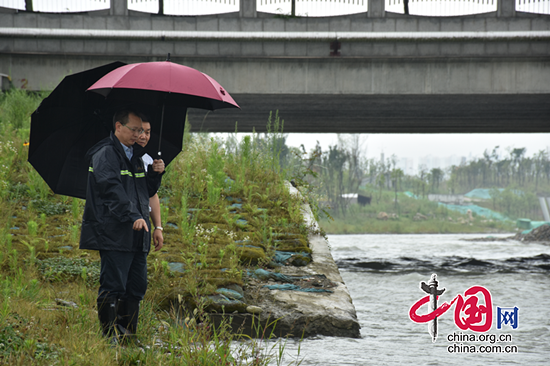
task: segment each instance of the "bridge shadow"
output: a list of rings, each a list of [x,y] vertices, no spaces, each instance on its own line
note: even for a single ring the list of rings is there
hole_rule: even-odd
[[[531,133],[550,132],[550,94],[455,95],[372,95],[252,94],[231,94],[242,109],[220,110],[208,113],[202,110],[190,109],[188,115],[193,131],[224,132],[234,132],[237,121],[239,132],[264,132],[270,111],[279,111],[280,118],[284,120],[284,131],[290,133],[498,133]]]

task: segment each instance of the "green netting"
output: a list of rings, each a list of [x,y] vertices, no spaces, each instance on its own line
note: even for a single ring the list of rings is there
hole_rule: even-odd
[[[483,207],[471,204],[472,205],[457,205],[451,204],[439,203],[439,205],[445,206],[447,209],[465,214],[469,210],[477,215],[483,216],[489,219],[493,219],[503,221],[511,220],[502,214]],[[475,189],[464,195],[469,197],[486,198],[490,200],[489,189],[483,189]],[[419,198],[411,192],[407,191],[403,193],[412,198]]]
[[[472,198],[487,199],[491,199],[491,195],[490,193],[491,189],[483,188],[478,188],[469,192],[464,195],[466,197]],[[517,195],[521,195],[525,193],[520,190],[512,190],[513,193]],[[499,188],[497,189],[500,193],[501,192],[505,190],[504,188]]]
[[[510,219],[500,213],[491,210],[486,208],[475,205],[457,205],[440,203],[438,204],[445,206],[447,209],[460,212],[466,215],[468,210],[477,215],[483,216],[490,219],[494,219],[502,221],[509,221]]]
[[[215,292],[224,296],[229,299],[233,300],[237,300],[241,301],[244,299],[243,295],[238,292],[237,291],[226,288],[218,288]]]
[[[291,284],[276,284],[274,285],[266,285],[262,286],[272,290],[294,291],[309,292],[324,292],[333,293],[333,291],[331,290],[320,288],[305,288],[297,285]]]
[[[491,189],[481,188],[476,188],[469,192],[464,195],[464,196],[472,198],[489,199],[491,199],[490,190]],[[499,189],[500,192],[504,189]]]
[[[294,280],[302,278],[300,275],[299,277],[293,276],[288,276],[280,273],[272,272],[259,268],[254,271],[247,270],[246,273],[249,277],[253,277],[263,281],[272,280],[276,281],[280,281],[288,283],[292,283]]]
[[[542,221],[531,221],[530,224],[531,228],[527,230],[522,231],[521,234],[528,234],[535,229],[543,225],[550,225],[550,222]]]
[[[409,191],[406,191],[403,193],[409,197],[413,198],[418,199],[418,196],[413,193]]]
[[[292,264],[296,266],[304,266],[310,263],[312,259],[310,254],[306,252],[300,252],[298,253],[294,252],[276,251],[273,259],[276,263],[285,265]]]

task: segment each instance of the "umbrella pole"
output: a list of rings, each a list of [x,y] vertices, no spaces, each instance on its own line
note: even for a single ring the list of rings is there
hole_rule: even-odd
[[[161,152],[162,134],[163,129],[163,125],[164,113],[165,106],[164,102],[162,106],[161,119],[160,130],[159,137],[158,156],[160,158],[162,154]]]

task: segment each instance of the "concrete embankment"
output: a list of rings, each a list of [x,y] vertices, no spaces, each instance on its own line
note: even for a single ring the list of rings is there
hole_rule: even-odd
[[[274,271],[279,277],[267,278],[251,277],[244,289],[247,302],[258,307],[258,314],[235,314],[225,315],[231,318],[231,324],[234,330],[240,330],[250,335],[257,336],[266,336],[272,333],[276,336],[307,337],[318,335],[360,338],[360,329],[352,299],[329,249],[328,241],[323,236],[313,233],[308,237],[312,260],[307,266],[283,266]],[[304,217],[308,225],[316,232],[318,227],[308,206],[304,204],[303,211]],[[295,279],[295,285],[282,284],[279,278]],[[288,187],[294,195],[300,193],[293,187]],[[221,314],[218,319],[222,318]]]

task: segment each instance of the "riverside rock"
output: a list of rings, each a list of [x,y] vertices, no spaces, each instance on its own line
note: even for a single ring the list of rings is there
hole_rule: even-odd
[[[550,242],[550,225],[546,224],[538,227],[532,230],[526,234],[518,233],[513,239],[526,242]]]
[[[247,312],[253,314],[259,314],[263,312],[263,309],[257,306],[251,305],[249,305],[246,309]]]

